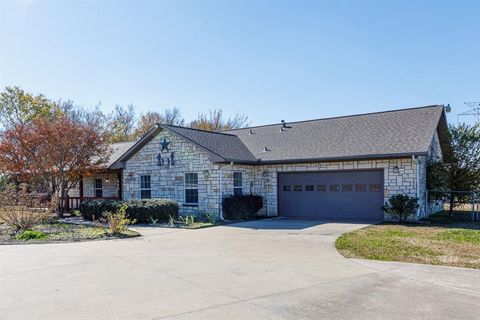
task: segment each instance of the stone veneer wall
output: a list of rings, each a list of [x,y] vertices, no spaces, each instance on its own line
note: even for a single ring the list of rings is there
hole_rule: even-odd
[[[257,166],[255,172],[256,177],[255,182],[255,190],[266,199],[266,206],[262,214],[269,216],[273,216],[277,215],[277,190],[277,172],[314,171],[348,170],[361,169],[383,169],[384,173],[384,196],[385,202],[391,195],[400,193],[407,194],[411,196],[417,196],[417,166],[416,161],[410,158],[404,158],[402,159],[380,160],[350,161],[342,162],[326,162],[302,164],[268,165]],[[420,172],[424,171],[422,165],[425,159],[419,159],[419,168]],[[398,166],[399,172],[395,174],[393,167]],[[425,188],[421,181],[419,189]],[[387,220],[393,217],[385,216]],[[422,214],[418,211],[417,216]],[[419,180],[422,181],[422,175]]]
[[[117,173],[103,173],[99,174],[94,174],[83,178],[83,197],[95,197],[95,179],[102,179],[103,195],[105,197],[117,197],[119,189],[119,183]],[[69,197],[80,197],[79,186],[69,191]]]
[[[385,182],[384,189],[384,197],[386,201],[392,194],[403,193],[415,196],[419,196],[422,208],[425,201],[426,173],[425,169],[426,157],[419,157],[418,160],[410,158],[383,160],[350,161],[340,162],[322,162],[303,164],[266,165],[230,165],[212,163],[207,152],[184,139],[167,131],[162,131],[126,162],[126,167],[123,173],[123,187],[125,199],[140,199],[140,175],[151,175],[151,198],[168,198],[177,200],[181,207],[181,214],[198,214],[208,212],[218,212],[220,208],[220,174],[222,174],[223,195],[233,194],[233,172],[240,170],[243,174],[243,191],[257,193],[265,197],[265,207],[261,214],[268,216],[277,216],[277,172],[340,170],[365,169],[383,169]],[[198,172],[199,206],[184,206],[184,176],[186,172]],[[176,161],[175,166],[157,166],[157,156],[161,150],[160,141],[165,137],[171,141],[170,148],[175,155]],[[417,195],[417,170],[419,170],[419,191]],[[417,218],[423,215],[423,208],[417,213]],[[399,167],[399,173],[392,172],[395,166]]]
[[[140,175],[151,175],[151,195],[153,199],[167,198],[176,200],[179,204],[181,208],[181,214],[195,214],[204,213],[208,211],[218,211],[219,203],[219,178],[218,165],[213,164],[210,160],[208,153],[184,139],[167,131],[162,131],[127,161],[123,173],[124,199],[140,199]],[[184,174],[188,172],[194,172],[198,174],[198,178],[199,206],[185,206],[184,192]],[[172,151],[176,157],[176,162],[174,166],[157,166],[158,162],[157,157],[161,149],[160,142],[164,137],[170,140],[170,152],[161,153],[164,156],[169,156]]]

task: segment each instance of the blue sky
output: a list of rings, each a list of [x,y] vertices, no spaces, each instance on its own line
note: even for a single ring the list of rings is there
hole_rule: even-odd
[[[228,1],[132,1],[0,0],[0,86],[18,85],[31,92],[44,94],[51,99],[70,99],[83,106],[92,106],[101,101],[103,110],[111,110],[115,104],[133,103],[139,112],[177,106],[188,120],[211,108],[219,107],[229,114],[239,112],[247,115],[253,125],[277,122],[283,119],[290,121],[376,111],[431,104],[451,104],[453,111],[448,118],[454,122],[457,113],[468,110],[463,101],[480,101],[480,1]]]

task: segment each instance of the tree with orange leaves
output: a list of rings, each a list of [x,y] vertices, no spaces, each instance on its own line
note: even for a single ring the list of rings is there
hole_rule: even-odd
[[[65,197],[70,189],[76,186],[82,174],[87,174],[93,170],[97,169],[106,161],[109,154],[108,147],[101,136],[92,128],[85,124],[76,122],[64,115],[54,119],[40,118],[24,124],[20,123],[0,133],[0,171],[13,175],[17,181],[27,183],[31,186],[35,186],[39,191],[48,192],[55,196]]]

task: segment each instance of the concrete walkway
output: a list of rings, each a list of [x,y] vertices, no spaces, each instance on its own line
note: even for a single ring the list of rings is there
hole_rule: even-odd
[[[87,242],[81,243],[14,246],[0,246],[0,319],[338,319],[478,319],[480,312],[480,270],[344,259],[334,248],[334,241],[341,233],[365,226],[361,224],[341,223],[324,223],[317,221],[297,221],[278,219],[251,222],[197,230],[185,230],[158,228],[138,228],[145,236],[135,239]]]

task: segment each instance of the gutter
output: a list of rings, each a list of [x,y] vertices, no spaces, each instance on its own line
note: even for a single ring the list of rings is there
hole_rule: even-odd
[[[419,188],[420,186],[420,180],[419,182],[420,177],[419,166],[419,161],[418,156],[412,155],[412,160],[416,161],[415,162],[416,168],[416,198],[419,199],[420,199],[420,192]],[[417,219],[420,215],[420,211],[421,209],[420,206],[417,212]],[[424,206],[424,215],[426,215],[426,209],[427,203],[425,203]]]
[[[220,175],[219,180],[219,212],[220,218],[223,222],[224,219],[223,214],[222,202],[223,196],[223,172],[222,170],[229,167],[232,167],[234,163],[232,160],[229,164],[219,168]]]

